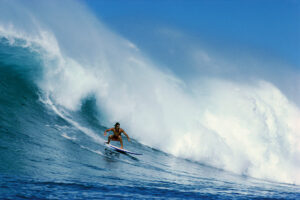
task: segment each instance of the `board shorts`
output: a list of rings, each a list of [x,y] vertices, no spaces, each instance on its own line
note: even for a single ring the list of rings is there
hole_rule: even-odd
[[[119,140],[119,136],[113,135],[112,135],[111,139],[114,140]]]

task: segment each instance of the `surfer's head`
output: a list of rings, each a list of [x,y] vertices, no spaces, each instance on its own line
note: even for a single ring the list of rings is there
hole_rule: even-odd
[[[115,127],[116,128],[118,128],[116,129],[120,128],[120,123],[118,122],[116,122]]]

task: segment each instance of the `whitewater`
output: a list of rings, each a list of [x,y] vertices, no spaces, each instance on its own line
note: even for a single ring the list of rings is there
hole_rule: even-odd
[[[9,199],[79,199],[126,198],[192,198],[222,199],[235,198],[260,198],[295,199],[300,198],[300,107],[288,98],[281,90],[268,80],[258,79],[243,82],[225,78],[202,75],[192,80],[187,80],[164,68],[144,53],[133,43],[109,29],[81,2],[75,1],[36,1],[26,4],[22,1],[0,1],[0,8],[0,168],[0,198]],[[132,139],[132,143],[125,141],[125,148],[144,154],[138,158],[105,150],[103,131],[118,121]]]

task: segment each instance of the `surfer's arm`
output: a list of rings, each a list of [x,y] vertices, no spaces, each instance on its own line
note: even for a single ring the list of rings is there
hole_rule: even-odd
[[[106,133],[113,130],[113,128],[111,128],[104,131],[104,136],[106,136],[108,134]]]
[[[124,130],[121,132],[123,132],[126,137],[127,137],[128,141],[130,141],[130,139],[126,132]]]

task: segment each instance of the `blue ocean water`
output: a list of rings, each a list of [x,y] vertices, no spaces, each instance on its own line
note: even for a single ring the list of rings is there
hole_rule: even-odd
[[[0,199],[133,199],[137,198],[146,199],[293,199],[300,198],[300,188],[296,185],[278,183],[242,176],[186,159],[178,158],[154,148],[142,144],[132,138],[132,142],[125,141],[125,148],[134,151],[142,153],[142,156],[132,156],[105,149],[103,143],[99,142],[99,138],[106,140],[103,134],[105,128],[97,118],[96,100],[92,96],[84,99],[78,111],[63,111],[63,108],[57,107],[60,112],[55,112],[51,104],[44,100],[44,95],[32,77],[38,77],[41,62],[36,54],[23,47],[14,47],[9,45],[8,41],[2,38],[0,44],[0,167]],[[83,126],[97,135],[98,141],[84,132]]]
[[[206,82],[202,81],[201,87],[189,85],[150,60],[133,44],[109,30],[78,1],[0,1],[0,199],[300,199],[299,172],[299,128],[298,123],[300,110],[293,104],[274,86],[266,81],[249,85],[221,80],[217,76]],[[131,138],[130,143],[123,137],[125,149],[144,154],[140,156],[123,154],[107,149],[103,143],[108,139],[102,135],[104,130],[112,126],[118,120]],[[111,142],[118,147],[118,142]]]

